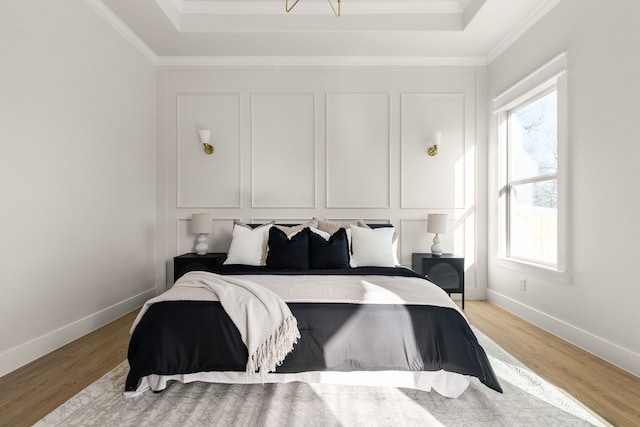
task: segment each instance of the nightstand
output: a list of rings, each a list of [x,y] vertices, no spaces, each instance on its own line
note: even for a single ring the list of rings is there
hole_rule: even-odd
[[[440,287],[450,295],[452,293],[458,293],[462,294],[462,309],[464,309],[464,257],[446,253],[441,256],[434,256],[430,253],[412,253],[412,269]]]
[[[195,253],[189,253],[174,257],[174,282],[184,274],[191,271],[211,271],[217,266],[221,265],[226,260],[227,254],[225,253],[208,253],[205,255],[199,255]]]

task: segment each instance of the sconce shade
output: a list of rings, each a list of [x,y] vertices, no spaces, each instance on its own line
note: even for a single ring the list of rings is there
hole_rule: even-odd
[[[436,146],[438,146],[441,144],[441,140],[442,132],[438,132],[433,132],[431,136],[432,144]]]
[[[448,214],[428,214],[427,221],[427,232],[429,233],[442,234],[446,234],[448,230]]]
[[[209,234],[211,231],[211,224],[213,216],[209,214],[193,214],[191,218],[191,230],[193,234]]]
[[[198,130],[200,139],[203,144],[209,144],[210,140],[211,131],[209,130]]]

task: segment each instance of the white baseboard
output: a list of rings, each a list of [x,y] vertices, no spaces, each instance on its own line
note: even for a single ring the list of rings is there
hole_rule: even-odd
[[[487,300],[516,315],[541,328],[553,334],[634,375],[640,378],[640,355],[620,346],[547,314],[504,295],[489,289],[487,293]]]
[[[0,353],[0,376],[4,375],[75,340],[122,316],[143,305],[145,301],[156,295],[156,289],[152,288],[123,301],[50,332]]]
[[[484,289],[470,288],[465,288],[465,300],[486,300],[486,290]],[[454,299],[458,299],[462,296],[459,294],[453,294],[450,296]]]

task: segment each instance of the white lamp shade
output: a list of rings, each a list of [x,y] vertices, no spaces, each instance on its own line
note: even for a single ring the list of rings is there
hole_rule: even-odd
[[[429,233],[442,234],[446,234],[448,230],[448,214],[428,214],[427,221],[427,232]]]
[[[431,136],[432,142],[433,145],[438,146],[441,144],[441,140],[442,132],[441,132],[437,131],[439,132],[433,132]]]
[[[199,132],[200,139],[203,144],[209,144],[210,140],[211,131],[209,130],[201,130],[197,131]]]
[[[193,234],[210,234],[211,230],[213,216],[209,214],[193,214],[191,218],[191,230]]]

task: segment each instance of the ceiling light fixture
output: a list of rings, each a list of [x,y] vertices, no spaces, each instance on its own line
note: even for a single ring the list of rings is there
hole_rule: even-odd
[[[337,9],[336,7],[331,0],[328,0],[332,10],[336,17],[339,17],[341,13],[341,0],[336,0],[337,5]],[[296,0],[291,4],[293,5],[289,6],[289,0],[286,0],[285,7],[287,13],[289,13],[297,4],[300,0]]]

